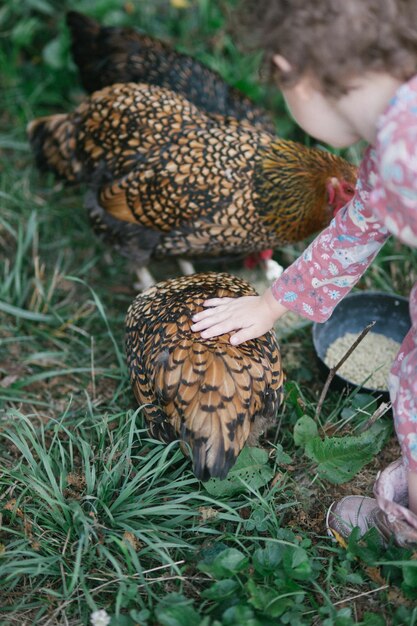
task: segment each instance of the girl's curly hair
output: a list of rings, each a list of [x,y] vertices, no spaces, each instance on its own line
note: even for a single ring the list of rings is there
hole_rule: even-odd
[[[279,53],[288,60],[293,69],[288,73],[276,72],[277,83],[282,87],[292,86],[305,74],[309,74],[317,80],[322,90],[329,95],[336,96],[346,93],[353,78],[368,72],[386,72],[400,80],[407,80],[417,73],[417,0],[241,0],[236,11],[237,22],[243,27],[244,38],[251,46],[263,49],[268,58]]]

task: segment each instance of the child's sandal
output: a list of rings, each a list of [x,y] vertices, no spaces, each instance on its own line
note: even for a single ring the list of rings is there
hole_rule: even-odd
[[[332,536],[340,536],[346,540],[354,527],[359,527],[362,536],[372,527],[376,527],[385,542],[393,535],[395,542],[401,547],[415,547],[417,543],[417,516],[407,508],[408,502],[408,493],[407,472],[402,459],[398,459],[378,474],[374,486],[375,499],[361,496],[348,496],[331,505],[326,516],[326,525],[328,533]]]

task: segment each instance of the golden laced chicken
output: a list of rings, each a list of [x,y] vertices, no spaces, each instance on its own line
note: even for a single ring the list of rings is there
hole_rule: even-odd
[[[181,94],[203,111],[212,114],[228,115],[239,120],[245,120],[261,129],[274,133],[275,129],[273,121],[267,112],[258,107],[242,93],[225,82],[220,75],[189,55],[180,53],[162,41],[126,27],[104,27],[90,17],[71,10],[67,15],[67,23],[71,36],[71,49],[73,58],[78,68],[82,85],[89,94],[114,83],[141,82],[167,88]]]
[[[199,480],[206,480],[212,477],[224,479],[246,442],[254,445],[261,432],[271,424],[282,401],[284,377],[281,366],[281,356],[275,333],[271,331],[260,337],[235,347],[229,343],[230,334],[204,340],[190,330],[191,316],[202,308],[203,301],[208,297],[236,297],[256,294],[255,290],[244,280],[222,273],[209,272],[167,280],[157,284],[135,298],[128,310],[126,321],[126,348],[132,387],[138,403],[142,406],[152,436],[167,442],[177,439],[190,446],[194,473]]]
[[[300,241],[325,227],[334,215],[352,196],[356,177],[356,168],[343,159],[323,150],[310,148],[291,141],[283,140],[232,119],[208,116],[182,96],[164,88],[145,84],[126,83],[109,86],[91,95],[71,113],[54,115],[35,120],[29,124],[28,133],[39,166],[72,183],[85,183],[88,187],[87,206],[94,229],[138,265],[145,268],[150,258],[178,257],[189,258],[229,255],[242,256],[267,248]]]
[[[228,115],[243,122],[247,121],[259,129],[275,134],[275,127],[270,115],[252,102],[241,92],[227,84],[220,75],[190,56],[178,52],[166,43],[137,31],[132,28],[103,26],[90,17],[71,10],[67,15],[67,25],[70,31],[72,56],[77,67],[83,87],[90,93],[101,88],[115,83],[142,82],[169,88],[182,95],[207,113],[214,114]],[[247,269],[253,268],[259,264],[264,267],[267,281],[277,278],[282,269],[272,258],[273,250],[259,250],[245,258],[244,264]],[[189,268],[180,260],[181,269],[190,272]]]

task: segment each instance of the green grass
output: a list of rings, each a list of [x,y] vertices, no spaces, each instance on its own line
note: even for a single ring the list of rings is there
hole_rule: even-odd
[[[129,385],[123,346],[125,312],[134,295],[132,272],[127,262],[105,248],[93,237],[83,210],[82,193],[36,172],[25,135],[25,124],[36,116],[72,108],[82,95],[69,54],[63,16],[68,7],[87,12],[110,24],[133,24],[196,55],[257,100],[272,108],[281,135],[308,141],[289,118],[275,89],[258,83],[259,56],[240,53],[226,27],[226,17],[234,2],[190,0],[188,9],[177,9],[167,1],[124,3],[120,0],[80,1],[27,0],[23,3],[6,0],[0,9],[0,112],[0,457],[0,625],[34,624],[41,626],[88,624],[92,611],[105,608],[112,617],[111,626],[266,625],[274,624],[339,626],[397,624],[417,624],[417,568],[414,554],[391,546],[383,551],[372,533],[363,543],[353,536],[346,551],[325,536],[324,517],[329,503],[352,490],[370,494],[376,471],[399,454],[394,435],[387,437],[383,449],[345,486],[330,483],[313,459],[305,454],[309,423],[304,416],[314,417],[323,383],[315,365],[309,324],[279,330],[287,377],[286,398],[275,428],[261,443],[269,456],[261,482],[236,482],[228,494],[210,490],[196,480],[177,444],[167,446],[149,438]],[[358,390],[349,396],[329,392],[318,422],[318,434],[356,436],[376,407],[375,400]],[[417,276],[415,253],[390,241],[359,285],[406,294]],[[160,278],[176,273],[169,263],[151,269]],[[288,263],[300,253],[300,245],[278,253]]]

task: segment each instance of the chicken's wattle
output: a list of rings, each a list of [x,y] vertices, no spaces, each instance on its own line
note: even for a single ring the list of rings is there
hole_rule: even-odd
[[[344,180],[340,181],[337,177],[331,177],[326,186],[328,194],[328,201],[333,213],[333,216],[351,200],[354,194],[355,190],[352,184]]]

